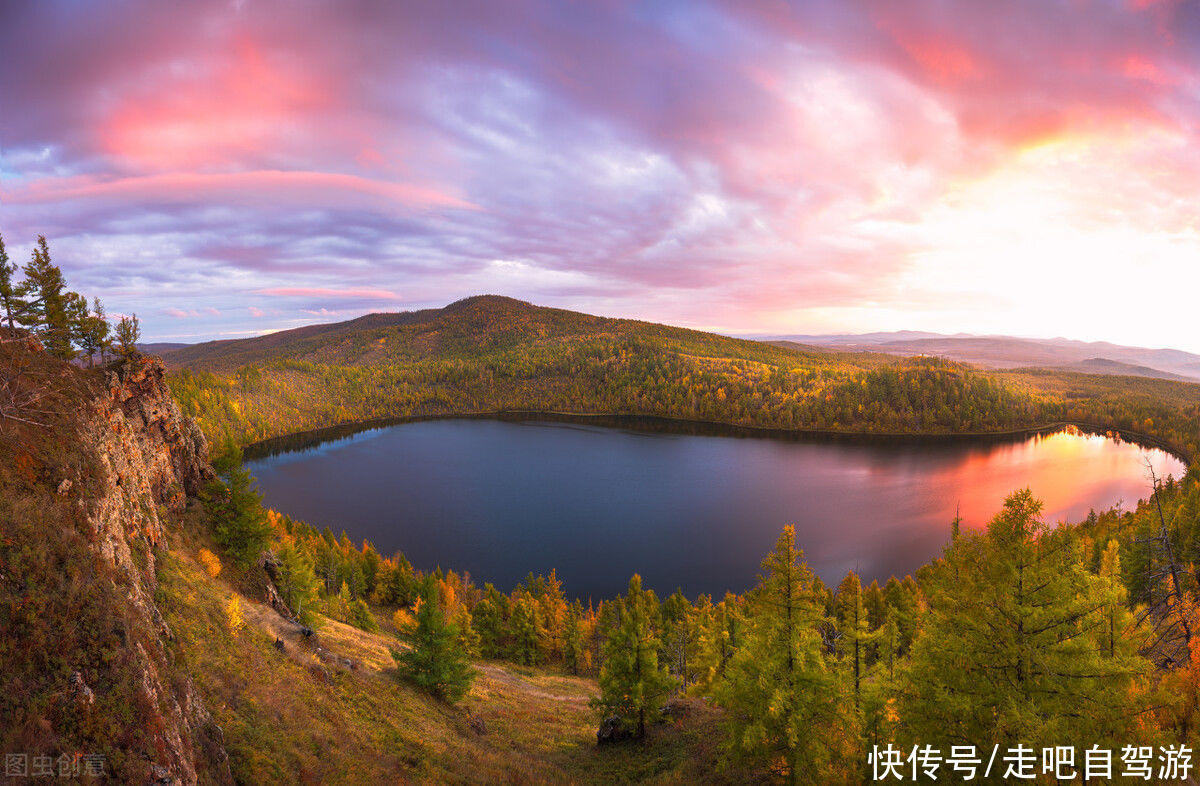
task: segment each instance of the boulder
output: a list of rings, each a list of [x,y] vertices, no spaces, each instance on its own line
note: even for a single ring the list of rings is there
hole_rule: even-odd
[[[634,735],[627,727],[619,716],[609,716],[602,721],[597,732],[597,744],[602,746],[632,739]]]

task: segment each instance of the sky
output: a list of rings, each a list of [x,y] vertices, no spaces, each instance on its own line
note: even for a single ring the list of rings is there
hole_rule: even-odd
[[[1200,351],[1195,309],[1200,291],[1200,3],[1181,0],[812,0],[696,0],[635,3],[613,0],[345,1],[0,0],[0,230],[12,256],[23,262],[42,233],[73,289],[101,297],[112,314],[138,313],[146,340],[186,342],[251,335],[368,313],[440,306],[473,294],[504,294],[541,304],[740,334],[855,332],[904,329],[1075,338]]]

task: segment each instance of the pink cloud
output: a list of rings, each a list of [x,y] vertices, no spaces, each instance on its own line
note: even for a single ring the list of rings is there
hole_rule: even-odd
[[[10,203],[42,203],[75,200],[125,200],[185,203],[214,202],[237,205],[261,206],[266,198],[275,204],[320,205],[338,204],[344,207],[379,207],[392,203],[411,208],[445,208],[478,209],[469,202],[433,189],[412,184],[383,181],[334,172],[268,170],[224,173],[178,173],[128,177],[102,177],[83,175],[41,178],[19,187],[0,190],[0,198]]]
[[[265,312],[257,307],[251,306],[248,309],[252,316],[257,317],[255,318],[263,317]]]
[[[132,0],[114,5],[26,3],[0,29],[0,71],[23,77],[0,82],[5,144],[0,193],[7,233],[50,235],[65,262],[77,261],[112,293],[130,291],[130,282],[198,285],[231,320],[246,320],[245,293],[256,292],[272,317],[349,315],[372,300],[438,303],[497,287],[527,299],[604,298],[631,304],[642,291],[687,292],[677,305],[640,316],[707,322],[719,308],[750,318],[768,308],[936,303],[936,276],[917,287],[908,272],[927,249],[921,222],[947,198],[1020,163],[1030,149],[1061,145],[1063,158],[1088,164],[1068,179],[1089,186],[1070,199],[1112,223],[1135,222],[1147,233],[1194,226],[1195,171],[1187,162],[1200,141],[1200,6],[1178,0],[1013,0],[1009,3],[872,0],[560,4],[547,0],[467,0],[453,4],[331,3],[164,4]],[[153,303],[140,309],[162,321],[198,314]],[[1032,182],[1001,204],[1021,201],[1044,183]],[[1119,198],[1126,181],[1144,198]]]

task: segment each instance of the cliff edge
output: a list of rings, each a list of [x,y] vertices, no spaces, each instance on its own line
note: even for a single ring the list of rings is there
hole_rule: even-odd
[[[156,604],[156,555],[166,546],[168,531],[214,476],[205,439],[193,421],[182,416],[164,381],[165,371],[158,358],[138,358],[101,370],[84,370],[49,358],[34,340],[5,336],[0,351],[0,403],[17,402],[0,413],[0,664],[0,749],[33,777],[50,769],[54,775],[133,783],[187,784],[232,782],[220,728],[214,724],[174,646],[174,635]]]

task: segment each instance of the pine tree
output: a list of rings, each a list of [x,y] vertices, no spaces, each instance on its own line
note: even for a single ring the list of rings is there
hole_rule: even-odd
[[[538,598],[540,610],[539,618],[543,629],[543,652],[549,658],[562,658],[564,646],[563,637],[568,605],[555,569],[551,569],[550,575],[542,580]]]
[[[724,674],[727,664],[740,644],[745,623],[741,598],[728,592],[722,602],[712,605],[709,612],[702,611],[699,622],[698,667],[697,689],[713,685]]]
[[[76,292],[67,292],[64,299],[67,321],[68,336],[70,343],[78,346],[83,354],[88,358],[89,368],[93,365],[92,355],[94,351],[90,344],[91,318],[86,298]]]
[[[91,325],[88,337],[89,343],[100,354],[102,362],[107,362],[107,355],[111,347],[110,328],[102,302],[99,298],[95,296],[93,303]]]
[[[486,658],[502,658],[508,650],[506,623],[507,598],[489,582],[484,589],[484,597],[474,606],[472,624],[480,639],[479,647],[481,655]]]
[[[626,597],[620,601],[620,621],[607,637],[604,649],[605,660],[600,672],[601,696],[592,702],[606,716],[617,716],[627,730],[632,731],[640,738],[644,737],[647,724],[655,722],[660,718],[660,707],[676,682],[658,662],[659,642],[651,628],[652,600],[649,592],[642,590],[641,577],[636,574],[630,580]]]
[[[564,627],[564,667],[574,675],[580,674],[584,661],[585,645],[583,633],[582,618],[583,611],[577,600],[569,608]]]
[[[467,658],[478,658],[481,653],[481,638],[473,625],[473,615],[465,604],[459,604],[454,612],[452,620],[459,633],[457,643]]]
[[[835,597],[835,606],[837,617],[837,629],[840,635],[839,642],[839,655],[852,676],[853,694],[856,707],[860,705],[867,647],[874,640],[870,634],[867,614],[861,582],[856,573],[850,571],[840,585]]]
[[[279,566],[278,577],[278,589],[284,601],[302,623],[312,628],[316,616],[312,611],[318,595],[318,584],[311,564],[294,544],[286,542],[275,551]]]
[[[680,588],[662,603],[660,611],[661,623],[662,659],[672,674],[679,678],[685,691],[695,678],[696,654],[698,643],[698,632],[695,609],[683,594]]]
[[[37,333],[48,353],[55,357],[65,360],[73,359],[75,355],[71,340],[71,332],[69,306],[71,293],[66,290],[61,270],[52,264],[48,244],[44,236],[39,236],[31,260],[24,268],[25,280],[23,287],[26,292],[36,296],[17,319]]]
[[[509,627],[512,639],[512,648],[510,656],[515,662],[526,665],[535,665],[541,662],[541,643],[544,636],[544,627],[541,620],[541,610],[539,604],[528,592],[518,591],[512,601]]]
[[[727,709],[727,762],[748,758],[783,767],[792,783],[837,780],[837,762],[853,755],[854,723],[840,682],[825,662],[820,626],[828,622],[814,587],[814,577],[794,544],[794,528],[787,525],[762,565],[764,572],[750,598],[749,629],[714,692],[717,702]]]
[[[459,642],[460,633],[456,625],[448,622],[439,607],[437,582],[433,577],[427,577],[423,586],[416,627],[410,637],[411,648],[405,652],[391,651],[400,674],[436,697],[452,703],[459,701],[468,692],[476,674],[469,664],[467,655]]]
[[[215,528],[215,540],[243,568],[250,567],[269,543],[273,532],[250,474],[240,463],[227,469],[224,480],[214,480],[207,489],[205,496]]]
[[[922,612],[921,593],[911,576],[906,576],[903,582],[891,576],[885,586],[884,592],[888,618],[894,621],[897,627],[896,650],[897,655],[907,654],[919,628]]]
[[[7,321],[8,328],[14,328],[19,314],[27,308],[27,304],[22,296],[23,288],[14,278],[17,271],[17,265],[11,261],[4,245],[3,237],[0,235],[0,307],[3,311],[0,315],[0,320]]]
[[[1041,503],[1026,489],[1012,494],[984,533],[962,534],[949,547],[929,578],[929,608],[923,628],[913,646],[910,666],[902,677],[898,707],[906,737],[923,745],[1019,745],[1117,745],[1133,738],[1136,716],[1132,710],[1138,674],[1149,666],[1122,644],[1110,656],[1103,643],[1105,612],[1114,599],[1110,580],[1089,573],[1082,541],[1074,531],[1048,528],[1040,519]]]
[[[131,316],[122,316],[115,329],[115,335],[118,353],[123,359],[128,360],[138,355],[137,343],[140,338],[140,325],[137,314]]]
[[[1120,545],[1115,539],[1110,541],[1101,556],[1099,570],[1101,598],[1103,602],[1099,632],[1099,649],[1110,658],[1119,657],[1123,648],[1127,656],[1131,645],[1126,634],[1133,623],[1133,616],[1128,607],[1128,591],[1122,579]]]
[[[871,584],[863,592],[863,600],[867,615],[869,633],[877,633],[889,618],[884,593],[877,580],[873,580]],[[880,636],[874,635],[867,646],[866,665],[871,666],[879,661],[879,644]]]

